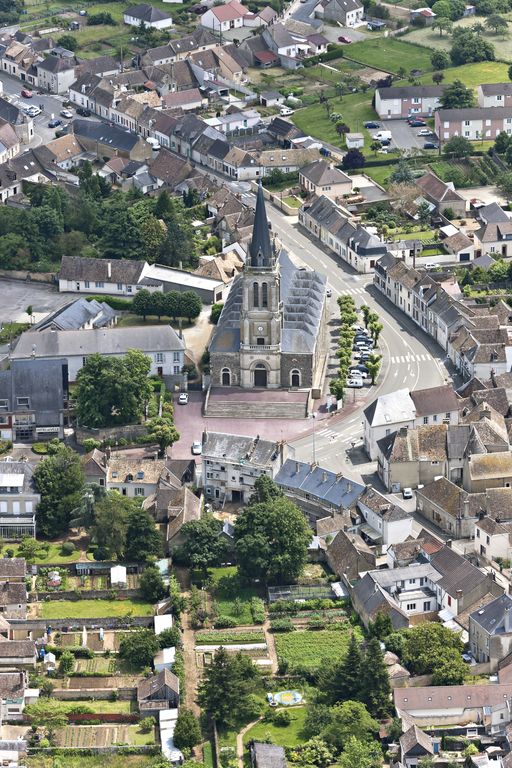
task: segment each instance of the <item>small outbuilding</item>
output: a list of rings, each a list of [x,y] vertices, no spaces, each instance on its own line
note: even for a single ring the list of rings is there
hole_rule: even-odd
[[[127,570],[125,566],[117,565],[110,568],[110,577],[111,587],[126,587],[127,583]]]
[[[176,653],[176,647],[169,647],[160,650],[154,658],[154,667],[156,673],[160,672],[164,669],[172,670],[175,661]]]
[[[347,149],[362,149],[364,146],[364,138],[363,134],[359,133],[347,133],[345,136],[346,145]]]

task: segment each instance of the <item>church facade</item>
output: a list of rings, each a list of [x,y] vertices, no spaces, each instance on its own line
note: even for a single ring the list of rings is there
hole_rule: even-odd
[[[319,372],[323,366],[326,350],[325,316],[326,312],[326,278],[318,272],[297,264],[284,249],[278,253],[271,240],[262,188],[258,190],[253,234],[244,270],[234,281],[210,344],[211,387],[238,387],[244,389],[309,389],[319,385]]]

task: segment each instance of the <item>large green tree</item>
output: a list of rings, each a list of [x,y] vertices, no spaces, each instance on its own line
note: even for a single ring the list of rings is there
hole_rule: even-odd
[[[138,629],[122,635],[119,646],[119,656],[135,666],[140,668],[149,667],[152,663],[153,659],[160,647],[157,637],[154,632],[148,629]]]
[[[127,560],[138,561],[146,561],[154,557],[160,557],[163,553],[163,541],[152,516],[136,502],[134,503],[128,514],[126,538],[126,544],[124,553]]]
[[[79,424],[91,427],[130,424],[138,421],[144,413],[144,409],[151,396],[152,388],[148,376],[151,365],[150,359],[138,350],[131,349],[122,357],[106,357],[99,354],[89,356],[77,376],[76,401],[76,416]]]
[[[237,518],[234,533],[239,572],[249,578],[259,578],[266,582],[289,583],[294,581],[303,571],[307,558],[307,548],[312,536],[311,530],[302,511],[292,502],[283,496],[248,506]]]
[[[174,732],[173,738],[175,746],[181,750],[186,749],[190,750],[201,741],[201,733],[198,721],[194,714],[188,709],[184,708],[180,708]]]
[[[260,682],[260,673],[253,664],[250,658],[239,653],[235,655],[229,654],[222,646],[215,654],[211,664],[205,668],[203,677],[199,686],[197,699],[199,704],[209,718],[216,721],[217,725],[221,727],[235,724],[254,708],[254,703],[251,697]]]
[[[108,492],[95,506],[94,513],[94,524],[91,530],[91,537],[100,549],[105,558],[120,559],[124,556],[129,516],[132,511],[139,511],[140,507],[138,502],[121,495],[118,491],[113,490]]]
[[[151,603],[155,603],[163,599],[166,595],[168,590],[165,586],[163,579],[159,570],[155,566],[151,566],[146,568],[140,578],[139,587],[143,599]]]
[[[54,455],[49,456],[39,463],[34,471],[34,482],[41,499],[36,511],[38,532],[41,536],[52,538],[67,532],[72,511],[78,506],[85,479],[78,454],[69,447],[61,445]]]
[[[345,748],[350,738],[356,736],[361,742],[371,742],[379,733],[379,723],[371,715],[363,703],[359,701],[348,700],[331,707],[331,720],[321,733],[321,738],[339,751]]]
[[[362,741],[353,735],[349,740],[344,751],[340,756],[338,760],[338,764],[339,768],[381,768],[383,761],[382,751],[377,741],[368,742]]]
[[[193,568],[205,571],[212,566],[220,565],[226,554],[227,547],[225,539],[220,535],[222,531],[222,523],[211,515],[203,515],[199,520],[187,522],[183,525],[181,530],[184,541],[179,551],[180,558]]]
[[[369,640],[367,645],[361,669],[361,680],[360,697],[366,704],[370,713],[375,717],[381,718],[389,714],[391,703],[390,698],[391,690],[388,671],[384,661],[383,653],[378,639],[374,637]]]
[[[445,86],[443,94],[440,99],[440,102],[443,108],[448,109],[464,108],[473,106],[475,102],[475,97],[472,89],[466,87],[460,80],[456,79],[453,83]]]
[[[352,633],[346,654],[343,660],[333,668],[326,683],[326,694],[328,699],[333,703],[350,699],[354,700],[358,699],[361,686],[362,656],[359,642],[355,634]]]
[[[457,66],[472,62],[487,61],[493,61],[495,58],[494,46],[479,35],[466,28],[459,27],[453,31],[453,38],[452,47],[450,51],[450,57],[453,65]]]
[[[432,674],[436,676],[437,684],[452,684],[463,681],[465,674],[465,666],[461,656],[463,645],[459,636],[440,624],[430,622],[421,624],[413,628],[394,632],[386,638],[385,642],[388,649],[397,653],[403,663],[412,674],[417,675]]]

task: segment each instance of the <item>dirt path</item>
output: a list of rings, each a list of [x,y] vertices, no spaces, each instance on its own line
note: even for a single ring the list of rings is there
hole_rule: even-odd
[[[268,650],[268,654],[272,664],[272,673],[275,675],[278,671],[278,663],[277,654],[275,646],[274,638],[273,634],[269,631],[270,627],[270,622],[268,617],[262,627],[264,631]]]
[[[258,719],[250,723],[243,728],[237,735],[236,739],[236,743],[237,759],[239,768],[244,768],[243,757],[244,748],[243,739],[246,733],[254,726],[264,718],[260,717]]]
[[[185,673],[185,691],[184,700],[185,706],[193,712],[197,718],[200,714],[200,710],[196,702],[196,696],[199,679],[196,661],[195,650],[195,639],[194,632],[191,626],[189,611],[184,611],[181,617],[183,634],[183,653]],[[181,586],[183,596],[188,599],[190,587],[189,573],[184,569],[176,568],[176,574]]]

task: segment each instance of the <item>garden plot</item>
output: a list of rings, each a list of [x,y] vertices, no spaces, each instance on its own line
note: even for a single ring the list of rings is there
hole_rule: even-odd
[[[59,731],[56,737],[58,746],[68,748],[72,747],[77,748],[107,747],[113,745],[141,745],[154,743],[155,739],[154,729],[148,733],[142,733],[139,726],[117,724],[105,726],[67,726]]]
[[[101,657],[96,657],[91,659],[77,659],[74,672],[76,674],[96,675],[107,676],[115,674],[117,667],[116,660],[114,659]]]
[[[352,628],[349,623],[336,630],[300,630],[284,634],[275,633],[274,638],[278,658],[282,659],[288,663],[291,669],[295,667],[308,667],[312,669],[319,667],[323,661],[339,660],[345,654],[352,631],[359,635],[361,634],[359,628]]]

